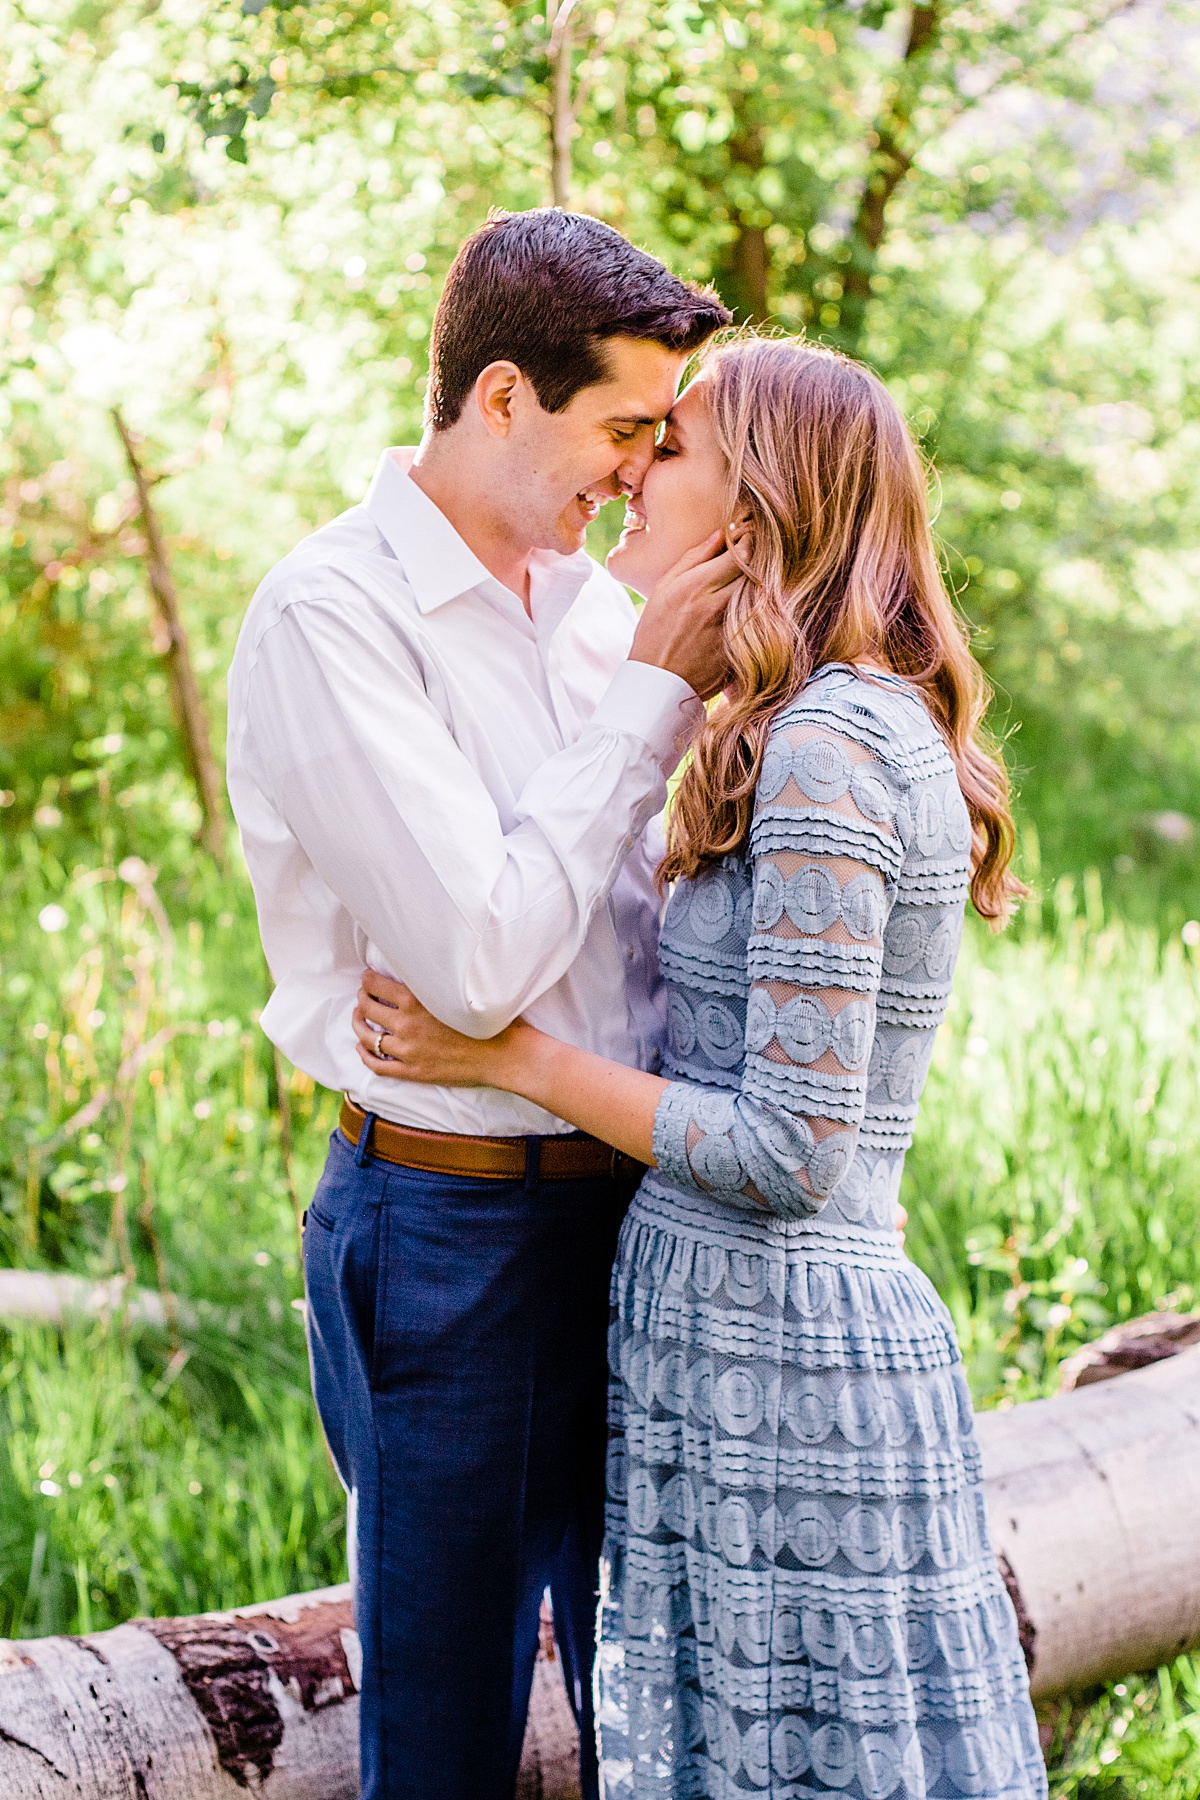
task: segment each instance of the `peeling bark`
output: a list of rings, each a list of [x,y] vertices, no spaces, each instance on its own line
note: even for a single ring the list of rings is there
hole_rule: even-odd
[[[1034,1666],[1037,1629],[1026,1608],[1016,1576],[1006,1555],[1001,1552],[997,1559],[1002,1579],[1017,1620],[1019,1642],[1027,1669],[1031,1674]]]
[[[349,1588],[343,1587],[197,1618],[141,1620],[90,1637],[0,1641],[0,1793],[4,1800],[236,1800],[250,1792],[264,1800],[355,1800],[358,1790],[358,1685],[362,1655],[351,1622]],[[517,1800],[578,1800],[577,1738],[552,1641],[537,1663]]]
[[[82,1638],[52,1638],[0,1645],[0,1793],[13,1800],[232,1800],[250,1790],[268,1800],[353,1800],[357,1792],[357,1707],[353,1677],[357,1641],[349,1625],[349,1591],[344,1587],[199,1619],[140,1621]]]
[[[1085,1346],[1061,1365],[1059,1392],[1066,1392],[1112,1379],[1117,1375],[1154,1364],[1200,1342],[1200,1314],[1153,1312],[1115,1326],[1094,1342]]]
[[[344,1700],[355,1688],[345,1644],[354,1633],[349,1596],[291,1614],[277,1607],[276,1613],[137,1621],[174,1656],[184,1682],[210,1727],[220,1765],[244,1788],[257,1787],[269,1775],[284,1736],[284,1717],[279,1704],[280,1690],[307,1713]]]

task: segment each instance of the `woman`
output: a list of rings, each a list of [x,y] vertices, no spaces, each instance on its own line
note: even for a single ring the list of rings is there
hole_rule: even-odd
[[[744,574],[727,614],[730,683],[699,737],[673,806],[663,878],[675,884],[661,932],[671,1034],[660,1077],[612,1064],[517,1023],[489,1043],[462,1039],[427,1016],[398,984],[367,976],[355,1022],[364,1061],[379,1074],[508,1088],[650,1165],[624,1225],[613,1287],[610,1495],[598,1670],[600,1756],[607,1796],[740,1796],[1035,1796],[1046,1789],[1015,1620],[988,1541],[970,1402],[950,1318],[926,1278],[905,1258],[893,1227],[904,1157],[954,968],[968,892],[981,915],[1001,922],[1015,893],[1005,774],[978,734],[985,689],[939,579],[920,460],[887,390],[859,365],[792,341],[747,339],[717,349],[678,403],[609,568],[646,593],[696,540],[723,529]]]

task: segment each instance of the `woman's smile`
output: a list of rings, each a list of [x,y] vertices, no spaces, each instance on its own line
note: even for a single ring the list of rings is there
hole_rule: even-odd
[[[634,534],[647,528],[647,519],[639,504],[638,500],[633,496],[626,496],[626,509],[621,536],[623,540]]]

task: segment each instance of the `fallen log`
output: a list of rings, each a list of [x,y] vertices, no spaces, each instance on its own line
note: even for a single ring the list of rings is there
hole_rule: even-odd
[[[255,1313],[244,1307],[226,1308],[206,1299],[191,1301],[170,1292],[149,1289],[130,1282],[124,1275],[95,1279],[68,1273],[32,1270],[0,1269],[0,1328],[16,1324],[42,1324],[59,1328],[102,1320],[118,1320],[124,1325],[193,1336],[205,1331],[224,1332],[235,1338],[258,1330],[261,1323]],[[283,1303],[275,1296],[268,1296],[263,1311],[273,1327],[286,1315]],[[302,1323],[304,1315],[304,1301],[294,1298],[290,1307]]]
[[[194,1329],[199,1320],[195,1309],[177,1298],[130,1284],[123,1275],[97,1280],[65,1273],[31,1270],[0,1269],[0,1325],[18,1322],[61,1326],[73,1321],[122,1316],[130,1323],[162,1329],[181,1324]]]
[[[357,1685],[360,1663],[346,1587],[192,1619],[139,1621],[88,1637],[0,1642],[0,1793],[8,1800],[233,1800],[250,1790],[268,1800],[352,1800],[357,1790]],[[1200,1541],[1194,1529],[1195,1494],[1200,1490],[1200,1344],[1113,1380],[978,1418],[992,1535],[1022,1624],[1034,1695],[1050,1695],[1160,1664],[1200,1643]],[[538,1660],[519,1792],[522,1800],[578,1800],[574,1728],[553,1649]]]
[[[355,1800],[358,1790],[358,1686],[362,1656],[351,1618],[349,1587],[343,1586],[218,1614],[176,1619],[140,1620],[89,1636],[0,1642],[0,1794],[14,1800],[237,1800],[249,1791],[266,1800]],[[517,1800],[579,1800],[576,1734],[557,1659],[543,1651],[537,1664]]]
[[[1073,1354],[1060,1365],[1058,1393],[1065,1392],[1111,1379],[1120,1374],[1156,1363],[1200,1342],[1200,1313],[1152,1312],[1117,1325]]]
[[[1200,1488],[1200,1346],[1195,1345],[1101,1383],[977,1417],[985,1473],[987,1504],[994,1544],[1024,1628],[1033,1692],[1038,1697],[1075,1690],[1134,1671],[1155,1668],[1200,1644],[1200,1540],[1194,1519]]]
[[[8,1800],[43,1800],[71,1794],[85,1800],[229,1800],[251,1788],[274,1800],[353,1800],[357,1788],[356,1703],[348,1589],[329,1589],[238,1612],[175,1620],[138,1621],[85,1637],[24,1640],[0,1645],[0,1789]]]

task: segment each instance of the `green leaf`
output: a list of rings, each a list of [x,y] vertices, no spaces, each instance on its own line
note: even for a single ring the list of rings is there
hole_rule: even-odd
[[[271,77],[267,76],[260,79],[256,84],[251,98],[248,103],[248,110],[257,119],[263,118],[269,110],[277,85]]]
[[[240,137],[248,116],[245,108],[234,108],[219,117],[205,116],[200,120],[206,139],[225,136],[234,139]]]

